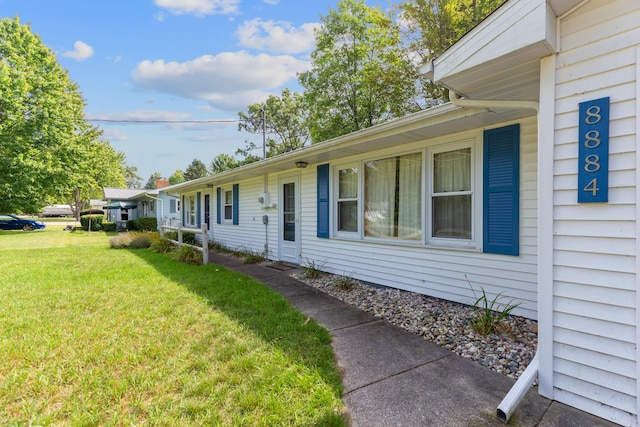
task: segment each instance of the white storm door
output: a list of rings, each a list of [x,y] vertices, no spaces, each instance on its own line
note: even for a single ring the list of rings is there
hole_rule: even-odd
[[[300,222],[299,218],[300,206],[299,176],[294,177],[282,178],[279,181],[279,222],[279,260],[295,264],[299,264],[300,256]]]

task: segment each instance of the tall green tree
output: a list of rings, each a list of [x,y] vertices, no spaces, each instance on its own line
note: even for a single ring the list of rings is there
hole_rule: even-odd
[[[208,171],[206,165],[201,161],[195,158],[190,165],[186,169],[184,172],[184,177],[186,181],[189,181],[204,177],[208,175]]]
[[[170,185],[174,185],[185,181],[184,174],[182,170],[176,170],[173,174],[169,176],[168,180]]]
[[[89,207],[90,198],[102,198],[102,187],[120,187],[124,186],[125,157],[124,153],[117,151],[105,140],[93,140],[83,145],[90,154],[86,156],[76,156],[75,174],[68,174],[68,184],[71,189],[67,196],[66,201],[70,206],[77,221],[81,211]],[[83,160],[87,163],[80,164]]]
[[[155,172],[150,175],[150,176],[147,182],[144,187],[144,189],[149,189],[147,190],[156,189],[157,185],[157,180],[163,177],[162,176],[159,172]]]
[[[506,0],[406,0],[397,6],[399,14],[404,43],[407,51],[413,52],[417,57],[417,62],[424,63],[435,59],[466,33],[502,4]],[[421,76],[418,82],[421,86],[424,98],[446,100],[448,95],[444,89]]]
[[[17,18],[0,18],[0,211],[11,212],[38,212],[51,200],[65,200],[80,188],[84,189],[89,182],[98,185],[97,179],[108,175],[101,172],[105,166],[93,162],[92,158],[97,155],[118,155],[113,151],[104,150],[100,139],[101,132],[86,122],[83,115],[84,101],[78,87],[58,64],[55,56],[29,26],[21,24]],[[88,177],[82,186],[79,179],[83,176]]]
[[[269,157],[291,151],[303,147],[310,139],[309,131],[306,125],[308,114],[303,97],[301,94],[284,89],[280,96],[270,95],[265,102],[252,104],[248,106],[247,112],[238,112],[240,122],[238,126],[238,131],[245,131],[260,135],[264,132],[266,145],[266,156]],[[255,143],[250,149],[255,151]]]
[[[135,166],[126,165],[124,174],[126,188],[135,189],[141,187],[142,177],[138,173],[138,168]]]
[[[417,68],[411,61],[402,46],[399,28],[394,23],[391,15],[376,7],[368,7],[363,0],[339,0],[336,9],[321,17],[322,25],[315,35],[316,41],[315,50],[311,53],[312,69],[300,75],[300,82],[304,88],[310,111],[308,126],[314,143],[372,126],[419,109],[415,82],[418,76]]]
[[[213,174],[219,173],[239,166],[241,164],[234,157],[228,154],[221,153],[216,156],[210,163],[209,172]]]

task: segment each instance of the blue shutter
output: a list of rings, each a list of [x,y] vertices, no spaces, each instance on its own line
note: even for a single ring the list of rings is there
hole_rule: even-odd
[[[216,222],[217,224],[221,224],[221,189],[219,186],[216,190]]]
[[[201,192],[197,192],[196,201],[196,225],[199,229],[201,226]]]
[[[185,197],[186,196],[182,195],[182,204],[181,202],[182,210],[181,208],[182,212],[181,214],[182,220],[182,226],[186,225],[185,224],[185,208],[184,210],[185,202]]]
[[[485,131],[484,144],[483,197],[484,201],[483,212],[483,227],[484,231],[483,246],[483,252],[511,255],[515,256],[519,255],[519,164],[520,128],[518,124]]]
[[[330,222],[329,177],[329,164],[317,165],[317,238],[329,238],[330,234],[329,226]]]
[[[233,184],[232,191],[232,210],[233,224],[238,226],[239,222],[239,184]]]

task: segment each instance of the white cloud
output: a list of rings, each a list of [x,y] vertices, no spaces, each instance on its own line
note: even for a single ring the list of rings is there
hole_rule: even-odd
[[[281,21],[263,21],[259,17],[250,21],[246,21],[236,30],[236,35],[239,39],[239,44],[244,47],[275,52],[291,54],[296,54],[311,51],[315,42],[314,29],[319,28],[320,23],[307,23],[303,24],[299,27],[294,27],[290,23]]]
[[[78,61],[82,61],[87,59],[92,56],[93,56],[94,52],[93,48],[89,45],[81,41],[76,41],[74,44],[74,50],[62,53],[62,57],[68,57],[74,59]]]
[[[154,0],[156,6],[167,10],[175,15],[192,14],[199,16],[214,14],[233,14],[238,12],[238,5],[241,0]]]
[[[111,113],[91,114],[87,114],[87,120],[92,121],[133,122],[174,121],[187,120],[191,117],[190,113],[173,111],[153,110],[135,110],[135,111]]]
[[[122,132],[117,128],[112,128],[108,129],[103,130],[103,137],[108,140],[113,142],[114,141],[126,141],[128,140],[128,136]]]
[[[231,108],[245,108],[248,104],[264,100],[268,95],[268,91],[281,87],[299,73],[309,69],[310,63],[290,56],[251,55],[244,51],[221,53],[215,56],[207,55],[186,62],[166,62],[162,60],[146,60],[138,64],[132,73],[132,81],[141,90],[155,91],[179,96],[183,98],[206,100],[214,107]]]
[[[263,0],[264,2],[265,3],[271,5],[275,5],[279,3],[279,0]]]
[[[115,57],[108,56],[106,57],[107,61],[111,62],[112,64],[116,64],[120,62],[122,60],[122,56],[120,55],[119,55]]]

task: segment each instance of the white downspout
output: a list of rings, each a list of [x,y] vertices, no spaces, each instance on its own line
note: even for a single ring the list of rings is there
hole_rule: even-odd
[[[537,376],[538,370],[538,353],[536,352],[535,356],[505,397],[503,399],[497,409],[497,416],[499,420],[506,424],[520,402],[530,388]]]
[[[497,416],[502,422],[506,424],[518,405],[533,383],[537,376],[539,364],[538,352],[537,351],[530,363],[500,404],[497,409]],[[452,104],[459,107],[496,108],[530,109],[539,113],[539,102],[535,101],[492,100],[481,100],[463,99],[458,94],[453,91],[449,90],[449,97]]]

